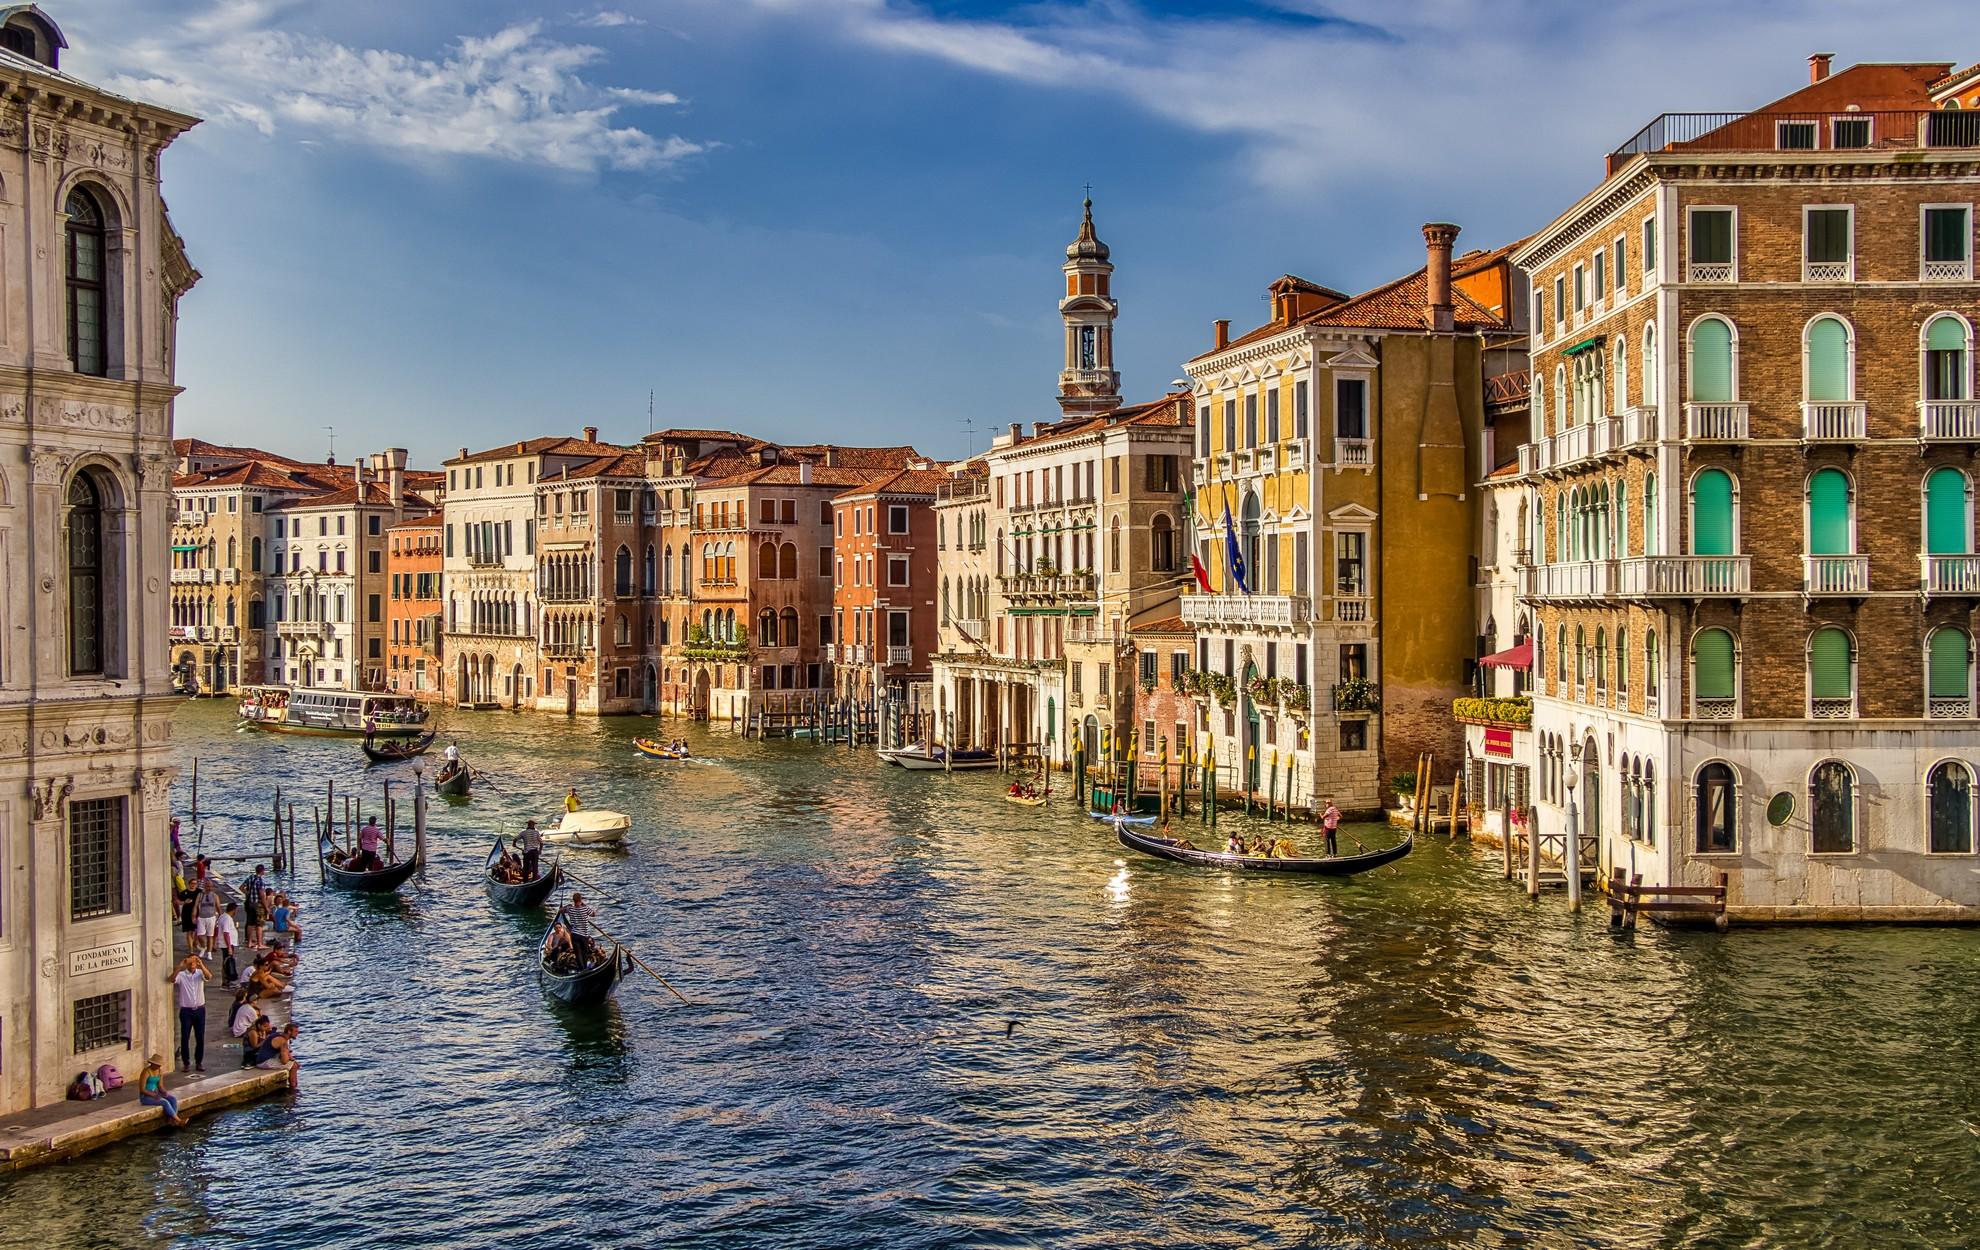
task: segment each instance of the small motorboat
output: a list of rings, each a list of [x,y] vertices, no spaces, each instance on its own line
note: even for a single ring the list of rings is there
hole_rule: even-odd
[[[544,988],[557,999],[572,1006],[592,1006],[605,1001],[623,975],[629,959],[618,946],[593,935],[581,915],[573,915],[568,908],[561,906],[539,945],[539,975]],[[569,952],[551,950],[560,930],[568,937],[572,948]]]
[[[962,749],[951,752],[940,746],[925,749],[918,746],[878,751],[884,762],[915,771],[958,771],[991,769],[999,766],[996,752],[985,749]]]
[[[576,846],[622,845],[633,819],[624,813],[600,809],[567,812],[556,825],[543,828],[543,837],[546,844]]]
[[[353,871],[339,866],[331,861],[332,853],[341,851],[328,834],[322,834],[319,843],[319,854],[326,884],[329,888],[357,892],[385,892],[394,890],[414,873],[420,865],[417,854],[410,858],[371,871]]]
[[[1090,819],[1104,823],[1132,826],[1150,827],[1157,823],[1158,817],[1154,815],[1148,815],[1117,813],[1110,811],[1090,810],[1086,813]]]
[[[676,761],[691,758],[686,751],[673,749],[647,738],[635,738],[632,744],[633,749],[641,755],[651,759]]]
[[[434,777],[435,790],[441,795],[453,797],[464,797],[469,795],[471,770],[464,759],[457,759],[444,764]]]
[[[1409,854],[1413,846],[1413,833],[1396,846],[1349,856],[1280,858],[1231,854],[1227,852],[1200,850],[1181,838],[1166,838],[1124,827],[1117,828],[1117,838],[1123,846],[1155,857],[1197,866],[1296,874],[1347,876],[1369,871],[1393,862]]]
[[[1004,796],[1006,802],[1025,807],[1038,807],[1047,804],[1047,797],[1042,794],[1029,795],[1007,792]]]
[[[370,761],[376,763],[398,761],[415,757],[427,751],[436,739],[437,731],[430,731],[415,739],[392,740],[388,739],[379,743],[361,743],[361,748]]]
[[[554,858],[547,867],[539,865],[539,875],[531,880],[516,882],[501,881],[496,874],[496,869],[507,846],[502,838],[498,837],[490,851],[485,867],[488,894],[496,904],[507,907],[533,907],[542,904],[554,889],[561,877],[560,867]]]

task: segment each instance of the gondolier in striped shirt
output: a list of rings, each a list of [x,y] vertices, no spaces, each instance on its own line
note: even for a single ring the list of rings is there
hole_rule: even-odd
[[[528,820],[517,840],[522,853],[523,869],[523,881],[534,881],[539,874],[539,859],[544,844],[542,835],[535,820]]]

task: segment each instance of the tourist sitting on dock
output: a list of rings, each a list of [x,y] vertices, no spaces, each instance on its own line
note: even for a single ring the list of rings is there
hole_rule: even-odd
[[[278,942],[268,951],[257,957],[243,984],[252,990],[257,998],[278,995],[288,987],[277,952],[282,950]]]
[[[183,1126],[188,1122],[179,1112],[177,1099],[165,1091],[163,1083],[164,1058],[161,1054],[152,1053],[138,1077],[138,1100],[142,1105],[162,1107],[167,1121],[174,1126]]]
[[[244,1066],[270,1070],[286,1069],[289,1076],[289,1085],[292,1090],[298,1088],[300,1063],[292,1056],[291,1045],[300,1030],[292,1020],[278,1032],[271,1027],[264,1028],[258,1023],[248,1037],[259,1039],[244,1048]]]
[[[285,893],[277,893],[275,897],[274,906],[271,910],[270,918],[272,927],[275,932],[288,936],[294,941],[299,942],[302,938],[302,931],[297,922],[296,908]]]
[[[229,1033],[236,1037],[244,1037],[261,1013],[255,1005],[253,986],[244,982],[236,992],[230,1010]]]

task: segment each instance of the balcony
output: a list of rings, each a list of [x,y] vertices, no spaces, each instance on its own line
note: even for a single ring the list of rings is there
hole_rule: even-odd
[[[1334,621],[1346,623],[1366,623],[1370,618],[1370,599],[1364,595],[1337,593],[1332,600]]]
[[[1730,721],[1738,718],[1738,701],[1734,698],[1715,698],[1693,697],[1693,719],[1711,721]]]
[[[1688,264],[1686,272],[1687,281],[1696,284],[1730,284],[1734,279],[1734,265],[1730,262],[1694,262]]]
[[[1867,403],[1863,401],[1807,401],[1802,404],[1803,422],[1803,440],[1808,441],[1836,441],[1857,442],[1867,437]]]
[[[174,585],[199,584],[214,584],[217,580],[218,570],[199,568],[173,568],[170,572],[170,582]]]
[[[582,642],[565,640],[567,641],[545,642],[541,644],[541,653],[545,658],[555,660],[577,660],[585,656],[590,648]]]
[[[1933,696],[1928,698],[1927,713],[1929,719],[1972,719],[1973,707],[1973,700],[1968,697]]]
[[[1690,439],[1720,441],[1743,440],[1748,437],[1748,404],[1743,401],[1714,403],[1685,403],[1684,408],[1686,423],[1686,437]]]
[[[1928,400],[1920,403],[1920,438],[1926,441],[1980,441],[1980,400]]]
[[[313,620],[286,620],[276,622],[277,638],[287,640],[303,640],[320,639],[326,636],[328,631],[327,623]]]
[[[1804,259],[1802,281],[1806,283],[1840,283],[1854,281],[1853,262],[1847,259],[1838,261],[1817,261]]]
[[[492,553],[477,551],[469,553],[466,558],[469,565],[476,568],[491,568],[500,567],[504,561],[501,555]]]
[[[1002,590],[1007,596],[1034,598],[1093,598],[1097,589],[1097,576],[1090,572],[1078,573],[1024,573],[1005,575],[999,578]]]
[[[1520,569],[1518,575],[1518,592],[1521,597],[1537,599],[1583,599],[1606,598],[1616,594],[1618,585],[1615,560],[1564,562],[1526,566]]]
[[[1372,439],[1337,437],[1335,441],[1337,468],[1364,468],[1371,467],[1373,463],[1372,448]]]
[[[1609,155],[1610,172],[1632,155],[1679,151],[1766,152],[1784,151],[1793,154],[1846,150],[1905,150],[1980,147],[1980,115],[1965,111],[1906,109],[1902,110],[1720,113],[1667,113],[1659,115]]]
[[[1691,598],[1746,595],[1750,592],[1751,557],[1743,555],[1689,555],[1640,557],[1623,560],[1617,563],[1621,595],[1638,598]]]
[[[1815,698],[1810,701],[1810,718],[1818,720],[1852,720],[1857,716],[1854,697],[1844,698]]]
[[[1868,557],[1864,555],[1811,555],[1804,557],[1804,594],[1812,596],[1861,596],[1869,591]]]
[[[987,645],[990,637],[987,620],[983,618],[954,618],[952,623],[957,632],[961,635],[966,643],[971,643]]]
[[[1193,626],[1232,627],[1294,627],[1306,624],[1311,618],[1311,599],[1303,595],[1266,596],[1262,595],[1213,595],[1189,594],[1180,597],[1180,615],[1185,622]]]
[[[1970,257],[1954,260],[1925,260],[1921,262],[1920,280],[1930,282],[1963,282],[1972,280],[1972,268]]]
[[[827,663],[835,662],[837,658],[837,644],[829,643],[823,643],[820,648],[821,660]]]
[[[889,645],[887,649],[887,664],[893,666],[906,666],[913,662],[912,648],[907,646],[897,646]]]
[[[1660,437],[1660,410],[1655,404],[1643,404],[1626,409],[1621,416],[1622,429],[1619,446],[1625,448],[1646,447],[1657,442]]]
[[[1940,596],[1980,597],[1980,555],[1925,555],[1921,557],[1924,593],[1929,597]]]

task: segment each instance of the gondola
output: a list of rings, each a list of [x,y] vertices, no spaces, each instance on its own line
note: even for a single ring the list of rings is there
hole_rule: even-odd
[[[1124,847],[1155,857],[1196,866],[1312,875],[1345,876],[1366,872],[1393,862],[1409,854],[1413,846],[1413,832],[1395,847],[1353,855],[1316,858],[1275,858],[1235,855],[1190,847],[1178,839],[1171,839],[1125,827],[1117,827],[1117,838]]]
[[[1157,823],[1158,817],[1153,815],[1119,814],[1109,811],[1093,810],[1089,809],[1087,813],[1090,819],[1103,823],[1136,826],[1151,827]]]
[[[560,907],[538,947],[539,976],[544,988],[557,999],[572,1006],[592,1006],[604,1001],[622,976],[629,961],[616,944],[609,944],[586,932],[582,920],[572,925],[567,919],[567,909]],[[550,938],[560,923],[567,924],[574,937],[592,946],[594,962],[581,971],[569,975],[552,971],[547,955]]]
[[[405,740],[386,740],[377,746],[370,742],[361,743],[361,748],[366,756],[374,763],[390,762],[412,758],[428,750],[437,737],[437,731],[430,731],[417,739]]]
[[[641,755],[651,759],[677,761],[689,758],[686,752],[672,750],[648,738],[636,738],[632,744],[633,749]]]
[[[464,797],[469,794],[471,770],[464,760],[456,760],[443,765],[434,777],[434,784],[437,792],[443,796]]]
[[[498,836],[491,849],[485,867],[488,894],[496,904],[507,907],[533,907],[542,904],[556,886],[561,876],[558,862],[553,858],[547,867],[539,863],[539,874],[534,880],[518,883],[501,882],[496,878],[494,870],[505,848],[504,840]]]
[[[346,870],[331,863],[329,857],[337,846],[328,834],[320,835],[319,852],[325,883],[331,889],[360,892],[386,892],[394,890],[408,879],[420,867],[417,855],[374,871],[363,872]]]
[[[916,747],[881,750],[877,754],[883,762],[914,771],[958,771],[991,769],[998,766],[997,753],[986,749],[960,749],[950,753],[940,746],[927,749]]]

